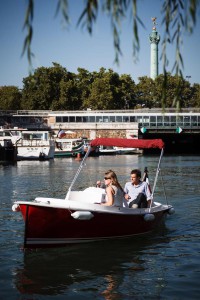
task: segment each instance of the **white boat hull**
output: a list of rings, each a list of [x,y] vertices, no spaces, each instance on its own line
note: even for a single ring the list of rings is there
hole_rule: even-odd
[[[54,149],[51,148],[51,147],[45,146],[47,147],[29,147],[31,148],[23,147],[18,147],[17,150],[18,151],[17,158],[18,160],[29,159],[36,159],[34,160],[41,159],[53,159],[54,157]]]

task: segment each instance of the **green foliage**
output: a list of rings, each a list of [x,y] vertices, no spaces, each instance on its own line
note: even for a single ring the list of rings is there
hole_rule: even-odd
[[[53,103],[59,103],[60,95],[60,83],[63,81],[68,81],[69,79],[73,79],[74,74],[67,72],[67,70],[56,63],[53,63],[54,66],[50,68],[46,68],[42,67],[37,69],[34,74],[29,76],[23,80],[24,87],[22,97],[22,109],[41,109],[46,110],[50,109]]]
[[[17,110],[21,109],[20,102],[21,104],[21,92],[17,87],[13,86],[2,86],[4,87],[0,87],[0,110]]]
[[[193,88],[192,91],[193,89],[193,94],[191,99],[190,100],[191,104],[190,106],[196,107],[200,108],[200,85],[198,84],[194,84]]]
[[[89,108],[93,110],[109,110],[132,109],[142,108],[146,107],[151,108],[162,108],[161,100],[163,95],[163,86],[165,83],[165,107],[177,107],[176,104],[180,102],[180,107],[200,107],[200,85],[196,84],[192,87],[188,81],[177,75],[173,77],[169,72],[165,76],[161,74],[154,80],[146,76],[139,78],[138,84],[135,84],[130,75],[120,75],[111,69],[107,70],[103,67],[97,72],[90,72],[85,69],[79,68],[77,74],[69,72],[57,63],[53,63],[53,66],[48,68],[42,67],[36,69],[34,73],[23,79],[24,86],[21,91],[16,87],[0,87],[0,110],[14,110],[18,109],[33,110],[84,110]]]

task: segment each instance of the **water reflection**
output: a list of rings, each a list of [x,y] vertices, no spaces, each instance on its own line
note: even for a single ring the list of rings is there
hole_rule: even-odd
[[[81,291],[87,289],[89,294],[97,293],[108,300],[121,298],[116,298],[116,290],[121,296],[125,292],[127,295],[131,290],[131,294],[144,292],[144,287],[142,283],[145,279],[144,271],[148,272],[147,252],[156,263],[152,264],[150,272],[154,272],[158,273],[159,263],[159,258],[154,258],[159,255],[158,249],[168,243],[167,235],[168,229],[164,225],[159,232],[132,239],[114,240],[111,242],[103,242],[73,246],[66,248],[38,250],[31,251],[29,250],[24,253],[24,265],[14,270],[15,275],[14,283],[21,294],[29,294],[54,295],[65,293],[73,295],[75,286],[78,291],[80,296]],[[164,274],[159,274],[159,285],[156,292],[160,293],[160,282],[165,283]]]

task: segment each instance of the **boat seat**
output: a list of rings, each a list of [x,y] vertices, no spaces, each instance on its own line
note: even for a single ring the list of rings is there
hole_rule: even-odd
[[[90,188],[87,188],[83,191],[71,191],[69,195],[69,200],[76,201],[78,201],[88,203],[100,203],[104,201],[105,197],[105,189],[93,187],[88,187]]]

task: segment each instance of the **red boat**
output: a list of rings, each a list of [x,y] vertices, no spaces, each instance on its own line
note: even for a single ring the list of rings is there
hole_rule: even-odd
[[[171,205],[158,203],[153,201],[151,207],[134,209],[124,207],[106,206],[100,205],[104,197],[105,190],[100,188],[90,187],[82,191],[72,191],[73,186],[89,154],[91,147],[103,145],[107,146],[130,147],[143,149],[148,148],[160,148],[161,152],[156,173],[152,193],[153,197],[160,169],[161,157],[162,159],[164,145],[163,141],[159,139],[149,140],[123,139],[105,138],[99,138],[93,140],[70,186],[65,199],[47,198],[38,197],[33,202],[25,201],[16,201],[12,207],[13,211],[20,211],[25,222],[24,245],[25,248],[64,246],[68,244],[98,241],[116,238],[123,238],[146,233],[151,231],[155,228],[164,220],[166,215],[174,213],[174,209]]]

